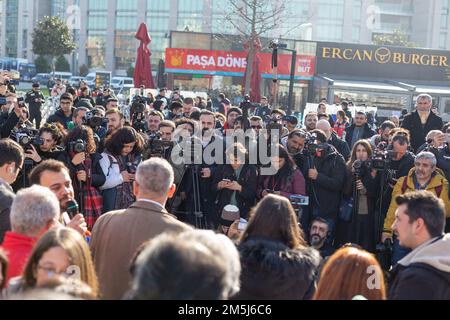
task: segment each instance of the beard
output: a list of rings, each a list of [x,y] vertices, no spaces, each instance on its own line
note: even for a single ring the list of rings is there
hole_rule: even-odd
[[[316,246],[323,245],[324,241],[325,243],[325,238],[323,238],[316,234],[315,234],[311,236],[310,242],[311,246]]]

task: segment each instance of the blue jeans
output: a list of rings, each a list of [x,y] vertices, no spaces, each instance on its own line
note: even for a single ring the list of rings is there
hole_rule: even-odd
[[[392,264],[393,266],[395,265],[407,255],[412,251],[408,248],[400,246],[399,241],[396,237],[394,237],[393,248]]]

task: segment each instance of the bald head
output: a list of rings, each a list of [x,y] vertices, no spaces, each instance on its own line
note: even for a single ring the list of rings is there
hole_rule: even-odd
[[[331,136],[332,132],[330,123],[326,120],[319,120],[317,123],[316,128],[322,130],[326,135],[328,140]]]

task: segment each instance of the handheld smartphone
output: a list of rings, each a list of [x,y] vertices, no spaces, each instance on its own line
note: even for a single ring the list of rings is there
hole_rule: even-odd
[[[243,231],[245,231],[246,227],[247,229],[248,221],[242,218],[241,217],[240,222],[238,226],[238,230],[242,232]]]
[[[18,105],[21,106],[25,105],[24,97],[18,97],[17,102],[18,100]]]
[[[224,182],[231,183],[232,181],[228,179],[223,179],[222,181]]]

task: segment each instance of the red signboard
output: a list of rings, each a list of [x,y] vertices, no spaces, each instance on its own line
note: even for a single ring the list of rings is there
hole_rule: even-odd
[[[240,52],[203,50],[186,49],[168,48],[166,51],[166,63],[165,67],[167,73],[177,73],[200,74],[227,76],[243,76],[247,66],[247,52]],[[316,57],[300,55],[297,58],[295,77],[298,79],[308,80],[313,78],[315,71],[315,65]],[[292,56],[287,54],[280,54],[278,60],[278,77],[288,79],[290,75]],[[272,55],[269,53],[259,53],[262,62],[260,68],[263,78],[272,78],[274,73],[272,69]]]

